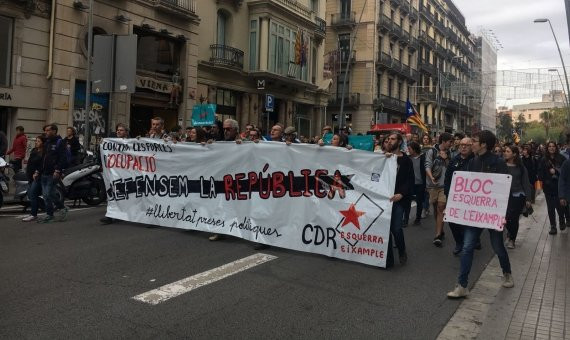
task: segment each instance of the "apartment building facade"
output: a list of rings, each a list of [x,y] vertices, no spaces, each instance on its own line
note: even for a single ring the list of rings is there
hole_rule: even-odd
[[[93,34],[137,35],[136,68],[136,89],[134,93],[93,93],[91,97],[93,113],[89,115],[90,129],[92,137],[108,135],[116,123],[121,122],[128,124],[134,137],[148,132],[150,117],[163,116],[169,129],[190,120],[197,84],[197,57],[196,36],[199,23],[195,0],[146,0],[112,1],[96,0],[93,7]],[[0,100],[2,127],[11,132],[15,126],[22,125],[30,133],[39,133],[44,124],[54,122],[63,127],[74,126],[82,133],[85,119],[85,96],[87,61],[88,0],[32,0],[28,1],[9,1],[0,10],[0,19],[8,23],[9,31],[2,30],[3,39],[10,39],[11,47],[9,62],[2,66],[8,68],[9,78],[0,87],[0,91],[12,100]],[[176,101],[172,102],[172,88],[179,89]]]
[[[242,128],[250,122],[266,131],[277,122],[295,127],[299,135],[310,136],[318,134],[324,123],[324,115],[328,94],[328,83],[323,81],[323,66],[324,42],[326,25],[323,18],[325,11],[325,0],[222,0],[202,2],[196,12],[206,24],[199,27],[198,34],[199,51],[197,58],[198,77],[196,98],[203,103],[216,103],[218,119],[232,118],[237,120]],[[267,105],[268,95],[273,104]]]
[[[471,131],[475,114],[479,110],[480,94],[476,93],[475,70],[476,59],[474,42],[465,25],[465,19],[450,0],[387,0],[377,1],[355,0],[336,0],[327,2],[327,27],[326,54],[337,52],[338,67],[334,68],[332,89],[327,110],[333,118],[340,110],[340,104],[344,96],[343,110],[355,132],[366,132],[372,123],[397,123],[405,121],[406,100],[411,100],[433,134],[444,131]]]

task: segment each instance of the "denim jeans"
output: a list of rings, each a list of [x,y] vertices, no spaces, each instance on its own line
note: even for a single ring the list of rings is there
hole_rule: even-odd
[[[62,202],[56,201],[55,192],[55,187],[57,180],[51,175],[41,175],[41,184],[43,196],[45,204],[45,208],[47,216],[53,216],[54,210],[54,203],[58,205],[57,208],[62,208],[61,203]]]
[[[526,197],[522,196],[518,197],[510,196],[506,213],[506,226],[508,238],[515,241],[518,234],[519,228],[519,222],[520,216],[526,203]]]
[[[35,180],[29,183],[29,185],[27,195],[30,202],[31,208],[31,215],[33,216],[37,216],[38,210],[38,200],[39,196],[41,193],[41,189],[42,185],[40,180]]]
[[[465,226],[464,233],[464,243],[460,261],[460,273],[458,278],[458,282],[462,287],[467,287],[469,274],[472,266],[474,249],[484,229],[469,226]],[[498,257],[503,273],[511,273],[511,268],[508,254],[503,242],[503,232],[490,229],[489,230],[491,245],[495,253]]]
[[[403,228],[402,228],[404,208],[405,200],[404,202],[400,201],[401,202],[395,202],[393,203],[391,219],[390,226],[390,232],[391,234],[389,238],[388,250],[387,259],[386,263],[388,267],[393,266],[394,262],[394,256],[393,251],[392,240],[393,238],[398,250],[400,256],[401,256],[406,254],[406,250],[404,236]]]

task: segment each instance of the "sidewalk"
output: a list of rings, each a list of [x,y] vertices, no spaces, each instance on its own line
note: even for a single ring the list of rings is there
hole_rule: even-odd
[[[544,196],[540,195],[536,200],[534,217],[521,217],[520,229],[516,249],[508,250],[515,284],[515,288],[507,289],[501,287],[502,272],[496,255],[491,261],[477,282],[472,286],[470,296],[465,299],[439,335],[438,339],[566,339],[570,339],[570,293],[569,262],[570,250],[568,229],[555,235],[548,235],[549,225]]]

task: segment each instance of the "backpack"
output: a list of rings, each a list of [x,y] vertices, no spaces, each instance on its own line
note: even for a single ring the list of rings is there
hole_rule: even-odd
[[[442,165],[443,160],[439,157],[439,152],[441,151],[434,147],[431,148],[432,152],[432,165],[431,172],[432,170],[432,175],[437,182],[442,175],[443,173],[443,163]]]
[[[65,152],[66,158],[66,167],[69,167],[72,163],[72,156],[70,148],[69,149],[67,145],[64,145]],[[59,138],[56,144],[56,150],[59,148],[61,143],[65,143],[64,139],[63,138]]]

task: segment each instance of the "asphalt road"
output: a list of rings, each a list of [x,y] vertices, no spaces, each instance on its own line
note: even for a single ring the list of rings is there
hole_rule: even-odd
[[[2,209],[0,215],[0,339],[35,338],[244,338],[252,339],[271,338],[335,339],[339,338],[434,339],[459,305],[458,301],[447,300],[445,293],[455,285],[460,260],[451,254],[453,244],[450,231],[442,249],[432,246],[433,219],[424,220],[423,226],[409,226],[405,231],[409,259],[407,264],[387,270],[322,256],[274,248],[262,251],[278,258],[156,305],[150,305],[131,299],[137,295],[158,287],[257,253],[250,243],[232,238],[210,243],[207,233],[164,228],[148,228],[143,225],[124,222],[103,226],[97,221],[104,215],[104,206],[91,209],[72,210],[66,222],[48,224],[22,223],[16,218],[19,212]],[[491,248],[485,232],[483,239],[483,250],[477,252],[471,276],[471,284],[477,279],[491,257]]]

